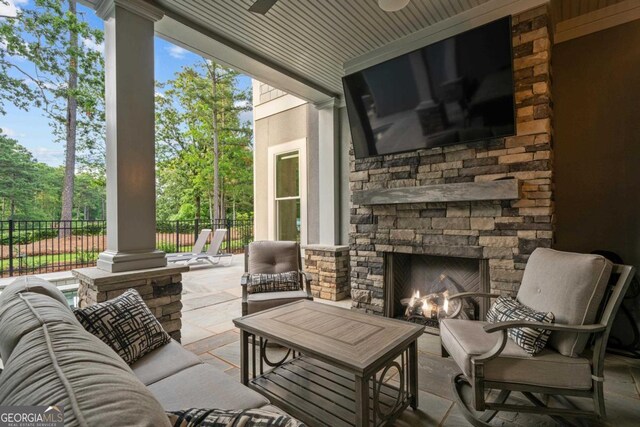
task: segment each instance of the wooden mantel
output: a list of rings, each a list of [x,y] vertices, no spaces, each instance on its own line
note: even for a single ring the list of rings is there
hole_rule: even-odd
[[[361,205],[399,204],[408,203],[443,202],[484,201],[495,200],[513,200],[519,198],[519,187],[517,179],[505,179],[493,181],[428,185],[424,186],[354,191],[352,196],[354,204]]]

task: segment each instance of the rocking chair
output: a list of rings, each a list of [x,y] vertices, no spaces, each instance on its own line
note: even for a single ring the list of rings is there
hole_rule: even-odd
[[[587,417],[600,419],[606,416],[603,389],[605,348],[613,320],[635,272],[633,266],[613,265],[602,256],[571,253],[539,248],[530,256],[517,297],[519,302],[537,311],[552,312],[555,316],[555,324],[515,320],[493,323],[450,318],[442,320],[440,329],[443,356],[451,355],[462,373],[452,378],[454,394],[464,416],[474,426],[487,426],[499,411],[543,414],[548,415],[561,424],[569,424],[565,418]],[[552,330],[545,349],[532,357],[508,337],[508,328],[523,328]],[[579,408],[567,396],[590,398],[593,402],[593,410]],[[531,404],[507,403],[507,399],[512,392],[520,392]],[[464,293],[449,298],[481,297],[488,298],[499,296],[490,294]],[[462,395],[470,389],[472,402],[467,402]],[[607,287],[612,274],[616,280],[613,286]],[[594,349],[586,349],[591,338]]]

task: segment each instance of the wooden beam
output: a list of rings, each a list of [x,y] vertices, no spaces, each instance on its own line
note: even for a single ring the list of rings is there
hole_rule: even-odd
[[[554,42],[556,44],[560,43],[632,21],[640,18],[640,0],[627,0],[563,21],[558,22],[555,27]]]
[[[443,184],[411,187],[354,191],[352,196],[354,204],[359,205],[398,204],[405,203],[480,201],[501,200],[511,200],[519,198],[519,187],[517,178],[501,180],[482,182]]]

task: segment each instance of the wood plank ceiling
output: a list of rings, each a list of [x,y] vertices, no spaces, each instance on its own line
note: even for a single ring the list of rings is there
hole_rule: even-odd
[[[342,92],[341,81],[344,62],[481,4],[489,0],[412,0],[407,7],[398,12],[388,14],[379,8],[376,0],[279,0],[266,16],[254,14],[247,10],[254,0],[155,0],[161,7],[194,22],[210,31],[236,43],[246,50],[266,58],[299,75],[303,76],[336,95]]]

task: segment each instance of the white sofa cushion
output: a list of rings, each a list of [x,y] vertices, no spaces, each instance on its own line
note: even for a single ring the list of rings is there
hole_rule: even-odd
[[[149,385],[148,388],[167,411],[172,411],[190,408],[244,409],[261,407],[269,404],[268,400],[258,393],[244,386],[234,378],[210,365],[202,363],[183,370],[175,374]]]
[[[193,353],[187,350],[176,341],[172,340],[171,342],[147,354],[135,362],[130,366],[134,373],[143,384],[149,385],[190,367],[203,363],[201,359]]]

